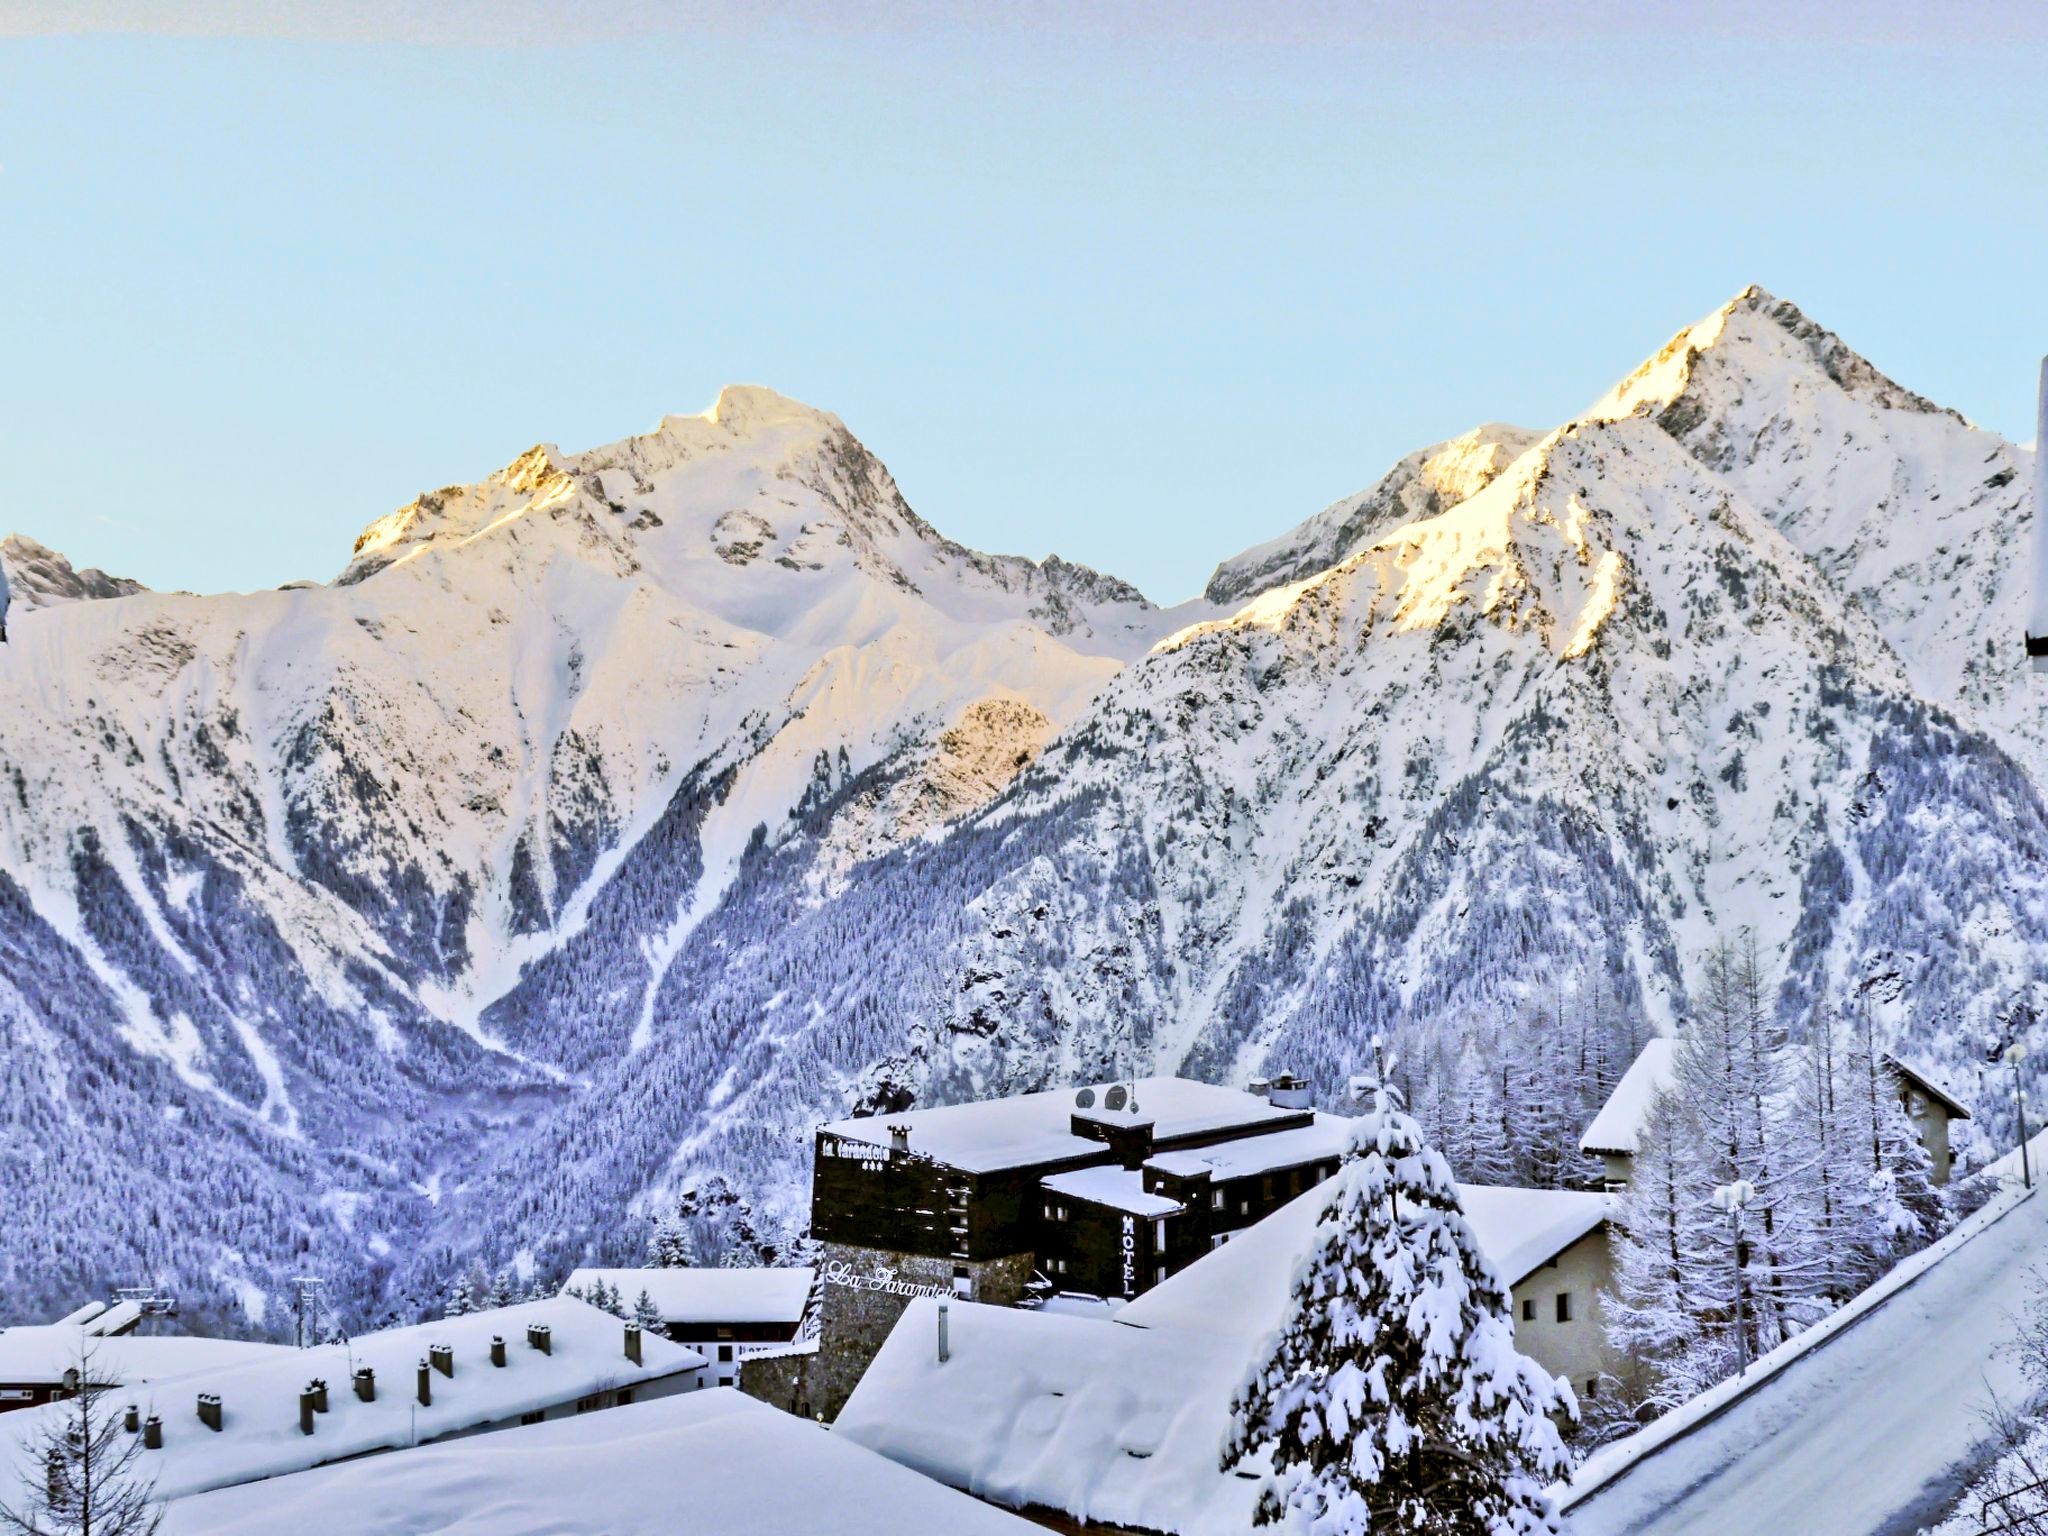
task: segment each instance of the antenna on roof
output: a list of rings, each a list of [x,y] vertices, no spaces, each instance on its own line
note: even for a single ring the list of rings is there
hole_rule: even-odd
[[[1075,1103],[1077,1107],[1085,1110],[1093,1107],[1095,1103],[1095,1093],[1092,1087],[1083,1087],[1075,1094]]]
[[[1110,1087],[1107,1091],[1105,1103],[1106,1108],[1111,1111],[1121,1111],[1125,1107],[1128,1097],[1125,1087],[1120,1083]]]

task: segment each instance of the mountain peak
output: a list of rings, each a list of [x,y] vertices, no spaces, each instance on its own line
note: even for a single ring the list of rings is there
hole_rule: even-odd
[[[1793,304],[1752,283],[1710,315],[1678,333],[1587,412],[1588,419],[1611,419],[1640,414],[1654,415],[1676,436],[1685,437],[1722,403],[1738,405],[1745,393],[1829,386],[1877,409],[1962,417],[1901,386]]]
[[[728,384],[722,388],[711,408],[694,417],[665,419],[664,426],[677,420],[703,421],[719,426],[736,436],[742,436],[760,427],[782,425],[805,425],[844,431],[844,425],[836,415],[816,408],[764,386],[743,384]]]
[[[141,583],[131,579],[111,576],[96,568],[76,569],[67,557],[24,535],[12,532],[0,540],[0,566],[4,566],[14,603],[25,611],[71,601],[123,597],[148,590]]]

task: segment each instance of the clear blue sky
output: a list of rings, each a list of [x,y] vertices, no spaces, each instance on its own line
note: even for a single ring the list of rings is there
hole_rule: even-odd
[[[1543,427],[1569,417],[1670,335],[1753,280],[1794,300],[1904,382],[2021,441],[2031,437],[2035,361],[2048,345],[2048,63],[2038,6],[1847,7],[1634,5],[886,7],[525,0],[450,5],[0,0],[0,524],[150,585],[230,590],[335,574],[359,528],[423,489],[482,476],[541,439],[584,448],[706,406],[724,381],[761,382],[840,413],[942,530],[978,547],[1084,560],[1172,602],[1196,591],[1214,561],[1365,485],[1405,451],[1490,418]]]

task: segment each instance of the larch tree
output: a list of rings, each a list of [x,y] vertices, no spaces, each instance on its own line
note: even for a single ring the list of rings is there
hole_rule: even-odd
[[[0,1502],[0,1531],[17,1536],[153,1536],[163,1521],[163,1509],[152,1501],[152,1482],[140,1475],[141,1434],[129,1431],[112,1404],[115,1382],[94,1368],[89,1350],[77,1362],[79,1386],[71,1396],[38,1411],[42,1417],[16,1442],[21,1468],[21,1497],[14,1503]]]
[[[1379,1086],[1352,1137],[1280,1329],[1237,1393],[1223,1466],[1265,1451],[1275,1471],[1260,1492],[1255,1521],[1328,1536],[1397,1531],[1452,1536],[1519,1536],[1558,1529],[1546,1486],[1571,1465],[1550,1413],[1578,1411],[1570,1389],[1514,1349],[1509,1293],[1481,1252],[1463,1213],[1449,1168],[1387,1086]]]

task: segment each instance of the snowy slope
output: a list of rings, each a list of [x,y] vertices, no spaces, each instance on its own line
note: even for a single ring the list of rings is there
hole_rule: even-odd
[[[434,1189],[443,1138],[475,1142],[533,1096],[555,1094],[581,1064],[630,1052],[672,1024],[650,1006],[666,957],[716,896],[752,836],[817,790],[903,753],[966,759],[933,772],[933,802],[906,808],[902,836],[991,794],[1052,725],[1067,720],[1168,622],[1130,587],[1063,562],[984,556],[943,539],[905,505],[885,470],[834,418],[760,389],[735,388],[702,417],[670,417],[653,433],[578,455],[540,446],[479,484],[433,492],[370,526],[334,585],[224,598],[149,594],[21,612],[0,662],[0,738],[12,791],[0,799],[0,869],[35,915],[37,942],[65,946],[104,996],[70,998],[77,1020],[27,1008],[16,1029],[50,1067],[34,1088],[52,1114],[96,1113],[64,1068],[110,1037],[161,1075],[159,1094],[247,1117],[259,1145],[248,1180],[268,1183],[283,1156],[364,1158],[366,1167],[284,1179],[321,1236],[354,1248],[369,1236],[342,1230],[362,1200]],[[607,1010],[581,985],[555,996],[542,963],[584,931],[599,891],[620,899],[620,871],[635,875],[629,961],[606,966]],[[993,719],[1015,739],[985,764],[957,741]],[[149,1257],[117,1242],[96,1284],[134,1279]],[[858,840],[866,853],[887,847],[897,830],[877,821]],[[142,1149],[153,1132],[114,1115],[118,1138]],[[0,978],[26,990],[36,978],[11,967]],[[40,555],[29,572],[69,571]]]
[[[1969,1060],[1968,1031],[2026,982],[2048,935],[2040,734],[2011,660],[2029,506],[2020,452],[1897,387],[1796,311],[1751,289],[1667,348],[1582,418],[1540,437],[1496,427],[1412,456],[1373,488],[1219,569],[1212,602],[1169,616],[1110,577],[961,549],[928,526],[838,419],[759,389],[728,389],[713,410],[580,455],[540,446],[476,485],[433,491],[370,527],[334,585],[222,599],[144,593],[23,613],[0,657],[0,1071],[30,1133],[0,1143],[0,1188],[85,1243],[61,1263],[0,1238],[0,1290],[38,1298],[159,1269],[217,1305],[262,1297],[287,1264],[325,1268],[360,1308],[416,1308],[461,1258],[567,1268],[634,1261],[654,1202],[720,1180],[780,1246],[802,1231],[810,1128],[844,1114],[1153,1070],[1231,1079],[1282,1066],[1341,1083],[1375,1027],[1525,1015],[1535,1000],[1594,975],[1660,1022],[1679,1016],[1699,950],[1746,924],[1768,940],[1788,1017],[1819,997],[1875,999],[1889,1037],[1939,1067]],[[83,1205],[40,1175],[52,1154],[91,1170]]]
[[[16,614],[65,602],[126,596],[145,590],[138,581],[112,576],[92,566],[79,571],[62,555],[17,532],[0,539],[0,572],[4,572]]]

